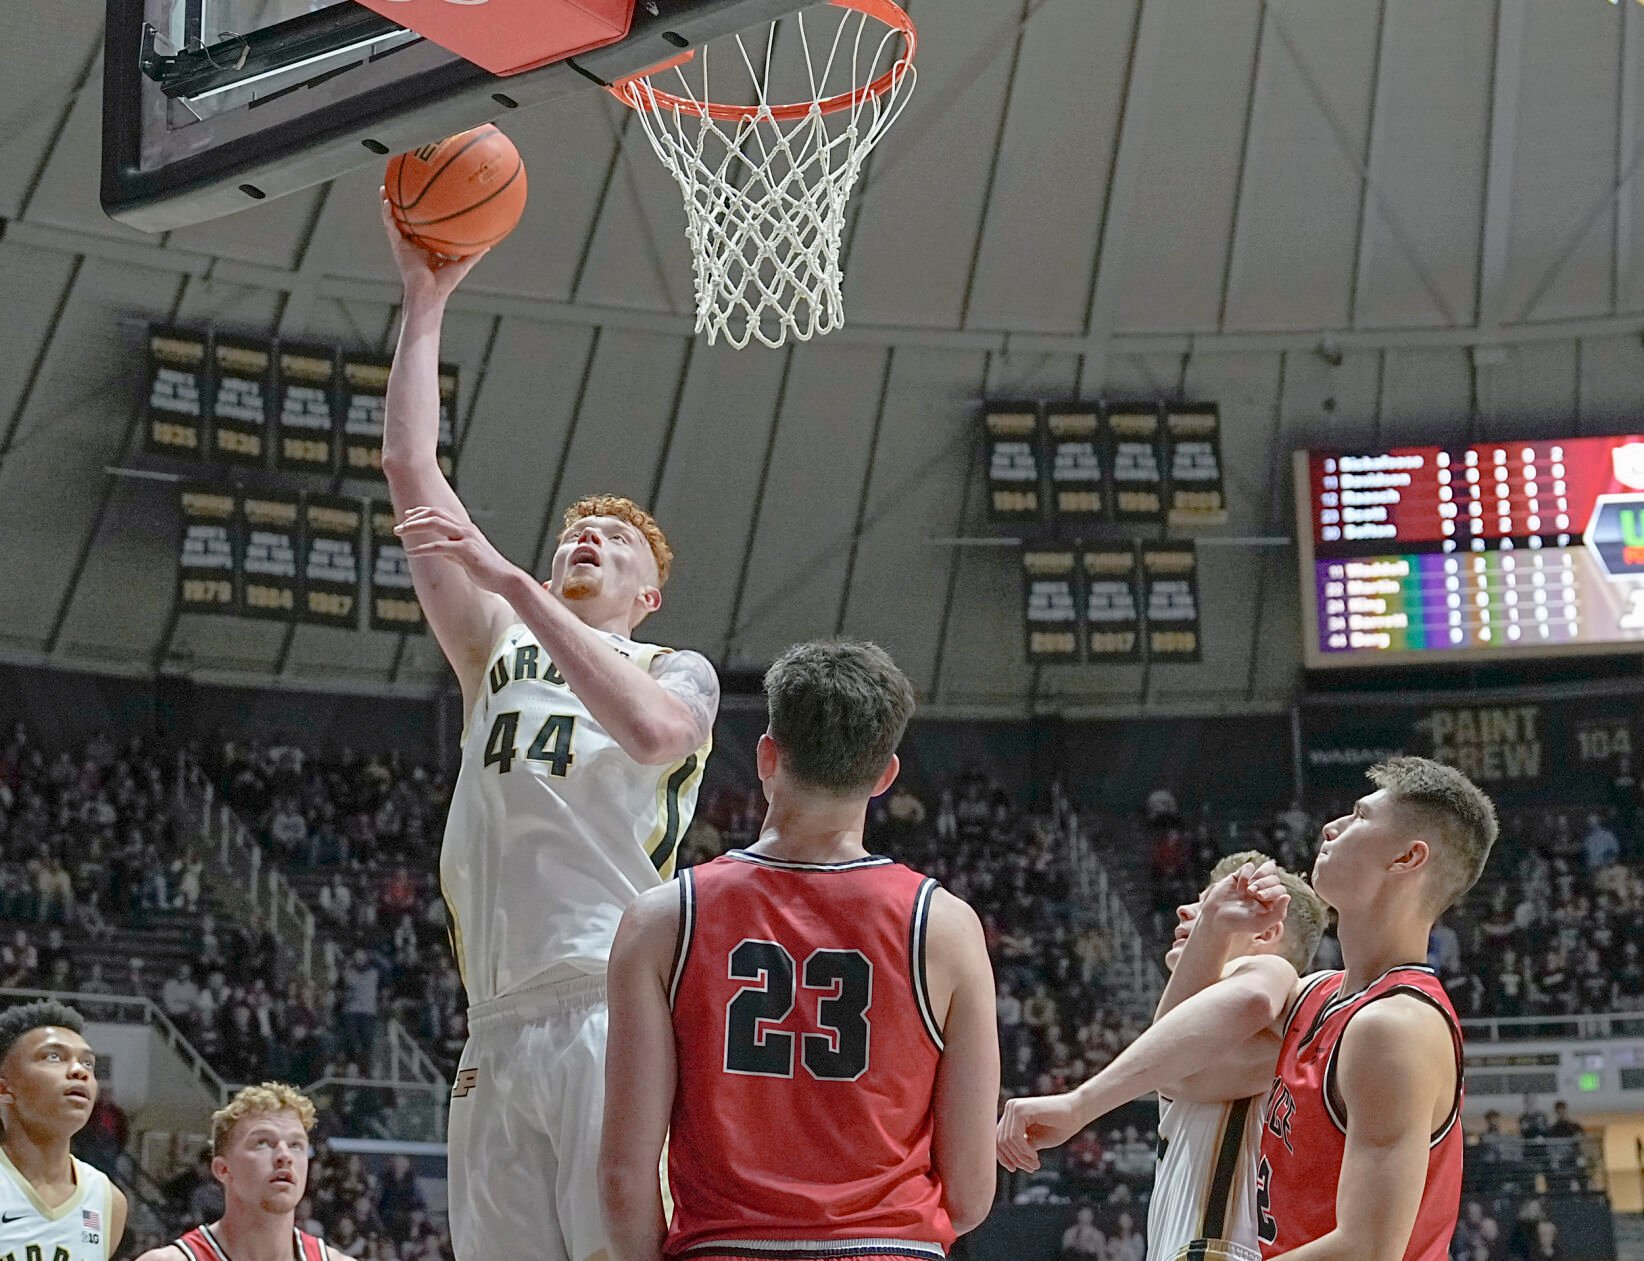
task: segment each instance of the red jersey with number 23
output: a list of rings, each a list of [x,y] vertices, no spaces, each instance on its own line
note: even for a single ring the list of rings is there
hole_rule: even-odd
[[[670,993],[679,1059],[668,1149],[669,1184],[675,1208],[665,1248],[668,1257],[739,1255],[770,1257],[851,1254],[939,1258],[955,1237],[932,1161],[933,1099],[941,1042],[925,991],[924,930],[936,882],[880,855],[833,865],[794,863],[737,850],[680,876],[681,924]]]
[[[1308,980],[1287,1021],[1274,1082],[1266,1102],[1258,1178],[1258,1229],[1264,1257],[1275,1257],[1328,1234],[1336,1228],[1336,1201],[1344,1154],[1347,1119],[1336,1082],[1338,1052],[1349,1022],[1370,1003],[1401,994],[1432,1004],[1444,1017],[1452,1035],[1456,1060],[1456,1094],[1446,1121],[1430,1139],[1425,1185],[1404,1261],[1445,1261],[1457,1218],[1462,1181],[1463,1135],[1458,1123],[1463,1099],[1462,1042],[1458,1018],[1436,974],[1423,965],[1393,967],[1357,995],[1339,996],[1345,973],[1328,971]]]

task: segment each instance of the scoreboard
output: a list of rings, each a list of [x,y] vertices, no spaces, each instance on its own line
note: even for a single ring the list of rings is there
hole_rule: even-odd
[[[1310,451],[1294,455],[1305,655],[1308,667],[1644,650],[1644,435],[1619,436],[1398,448],[1377,452]]]

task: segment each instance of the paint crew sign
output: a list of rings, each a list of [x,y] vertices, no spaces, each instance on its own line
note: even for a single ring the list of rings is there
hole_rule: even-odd
[[[1429,756],[1460,769],[1481,786],[1510,781],[1540,780],[1544,767],[1540,706],[1533,704],[1478,706],[1434,709],[1422,723],[1430,742]]]

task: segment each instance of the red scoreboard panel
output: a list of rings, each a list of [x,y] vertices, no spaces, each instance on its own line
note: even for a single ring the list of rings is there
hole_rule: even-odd
[[[1644,435],[1398,448],[1379,452],[1310,451],[1295,454],[1305,658],[1309,667],[1644,650]]]

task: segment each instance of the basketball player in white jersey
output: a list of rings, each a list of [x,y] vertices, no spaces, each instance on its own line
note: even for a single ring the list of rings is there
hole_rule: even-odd
[[[1160,1094],[1159,1164],[1148,1214],[1147,1260],[1258,1261],[1256,1173],[1261,1141],[1261,1097],[1270,1087],[1279,1048],[1279,1023],[1297,984],[1298,972],[1308,967],[1323,932],[1327,909],[1307,884],[1254,851],[1231,856],[1218,864],[1198,902],[1180,911],[1181,921],[1165,960],[1171,975],[1152,1026],[1105,1069],[1071,1093],[1008,1101],[998,1128],[999,1161],[1009,1169],[1038,1169],[1037,1151],[1062,1144],[1102,1115],[1151,1090]],[[1240,897],[1240,889],[1252,889],[1255,899]]]
[[[171,1243],[144,1253],[137,1261],[348,1261],[343,1255],[295,1226],[295,1213],[306,1192],[309,1160],[309,1133],[317,1119],[313,1103],[297,1089],[279,1082],[243,1087],[230,1102],[212,1114],[212,1173],[223,1186],[225,1210],[218,1222],[196,1226]]]
[[[466,717],[461,762],[441,855],[441,874],[468,999],[470,1035],[453,1088],[449,1127],[450,1221],[458,1261],[487,1261],[528,1254],[543,1261],[590,1261],[606,1254],[597,1183],[606,1030],[605,971],[615,929],[627,904],[673,875],[679,841],[691,819],[719,699],[718,678],[705,658],[633,640],[634,630],[659,604],[673,554],[654,520],[626,498],[584,498],[567,513],[546,585],[500,555],[473,524],[436,462],[438,342],[445,302],[475,260],[435,267],[393,227],[384,205],[384,223],[404,284],[403,322],[387,394],[382,460],[420,603],[462,689]]]
[[[44,1261],[105,1261],[114,1255],[126,1227],[127,1199],[98,1169],[71,1156],[71,1140],[87,1123],[97,1098],[96,1057],[83,1036],[84,1020],[72,1007],[49,1000],[11,1007],[0,1015],[0,1172],[0,1256],[40,1258]]]

